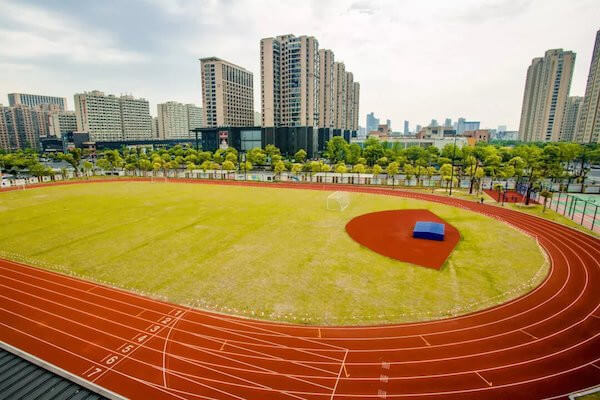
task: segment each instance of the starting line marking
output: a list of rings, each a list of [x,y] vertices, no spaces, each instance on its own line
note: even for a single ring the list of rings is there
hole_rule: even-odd
[[[227,340],[225,340],[222,345],[220,349],[221,352],[224,348],[227,342]]]
[[[431,344],[421,335],[418,336],[425,342],[427,346],[431,346]]]
[[[492,382],[489,381],[482,376],[479,372],[475,371],[474,372],[475,374],[484,381],[487,385],[491,387],[492,386]]]
[[[378,390],[378,394],[376,395],[380,398],[385,399],[387,398],[387,392],[383,390],[379,389],[381,390]]]
[[[593,363],[591,364],[589,364],[596,368],[600,370],[600,367],[596,365]]]

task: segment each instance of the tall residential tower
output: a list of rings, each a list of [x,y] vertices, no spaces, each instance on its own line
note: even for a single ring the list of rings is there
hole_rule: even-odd
[[[254,122],[253,74],[248,70],[217,57],[200,58],[201,64],[204,127],[221,127],[252,126]]]
[[[558,49],[547,50],[544,57],[534,58],[528,69],[523,100],[519,132],[520,141],[548,142],[561,140],[560,136],[567,100],[569,94],[575,59],[575,53]]]
[[[581,105],[579,117],[576,129],[575,140],[581,143],[600,143],[600,29],[596,35],[595,43],[592,56],[584,99]]]

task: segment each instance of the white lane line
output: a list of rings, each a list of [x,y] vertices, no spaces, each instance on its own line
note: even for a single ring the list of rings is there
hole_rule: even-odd
[[[419,335],[420,338],[424,341],[427,346],[431,346],[431,344],[427,341],[423,335]]]
[[[219,350],[219,351],[223,351],[223,349],[224,349],[227,342],[227,340],[224,340],[222,345],[220,349]]]
[[[107,366],[105,365],[107,368],[99,374],[93,379],[90,381],[93,383],[95,382],[107,373],[107,372],[112,370],[124,360],[128,358],[142,346],[138,346],[129,351],[125,355],[121,354],[117,356],[112,356],[111,358],[117,357],[116,361]],[[155,337],[168,327],[168,325],[161,327],[153,333],[148,337],[147,337],[140,343],[138,339],[138,344],[143,344],[149,341]],[[164,363],[163,365],[163,372],[164,370]],[[140,334],[136,334],[136,338],[137,336]]]
[[[252,389],[261,390],[261,386],[249,386],[221,380],[207,378],[203,376],[188,374],[184,374],[179,371],[173,370],[169,370],[168,372],[181,378],[193,384],[197,384],[227,394],[227,392],[221,390],[199,382],[197,380],[203,380],[227,386],[232,386]],[[94,364],[98,364],[98,362],[79,355],[69,350],[64,349],[61,347],[45,340],[29,334],[23,331],[0,322],[0,324],[20,333],[25,334],[37,340],[48,344],[59,349],[75,355]],[[48,328],[67,336],[96,347],[109,351],[109,349],[90,341],[77,337],[77,336],[53,327],[48,326]],[[318,392],[308,392],[284,391],[277,389],[269,388],[265,387],[264,391],[273,392],[282,392],[292,395],[289,393],[310,394],[323,394]],[[160,372],[160,367],[132,357],[131,360],[149,367],[153,370]],[[113,369],[109,372],[117,373],[121,375],[129,377],[132,379],[138,379],[130,375]],[[7,311],[21,318],[34,322],[32,319]],[[183,375],[194,376],[193,380]],[[167,390],[174,390],[171,387]],[[242,378],[234,377],[239,380]],[[101,363],[100,366],[104,367]],[[257,385],[257,383],[252,384]],[[233,395],[231,396],[238,397]]]
[[[186,361],[191,364],[202,366],[207,365],[213,366],[217,368],[225,368],[240,371],[254,373],[258,375],[262,374],[271,375],[275,375],[281,377],[285,377],[315,386],[322,387],[331,390],[331,388],[302,378],[312,379],[316,378],[317,379],[333,380],[334,376],[312,376],[296,375],[279,372],[275,372],[269,369],[263,367],[257,366],[261,371],[241,369],[239,368],[219,365],[178,355],[171,355],[171,357]],[[245,365],[251,365],[247,363],[230,358],[222,357],[228,360]],[[213,353],[208,352],[209,354]]]
[[[5,327],[25,336],[27,336],[34,340],[45,344],[45,345],[53,347],[61,351],[71,355],[87,362],[94,364],[85,372],[87,372],[94,368],[95,365],[100,365],[98,362],[74,352],[57,345],[53,343],[40,338],[29,333],[3,323],[0,320],[0,325],[6,326]],[[154,385],[147,381],[137,378],[125,373],[121,372],[117,370],[113,370],[112,372],[131,380],[136,381],[150,387],[154,387]],[[70,371],[72,373],[81,377],[85,379],[84,376],[80,375],[77,373]],[[205,397],[205,399],[210,400],[219,400],[214,398]],[[186,400],[184,397],[180,399]],[[95,344],[90,342],[90,344],[95,345]]]
[[[500,306],[495,307],[491,309],[480,312],[480,314],[488,311],[494,309],[498,309],[524,297],[526,297],[532,294],[543,286],[547,283],[548,279],[546,279],[543,284],[539,286],[533,291],[522,297],[506,303]],[[48,273],[48,271],[43,271],[27,265],[22,265],[26,268],[30,269],[34,271],[39,271],[43,272]],[[106,288],[112,290],[132,296],[137,298],[136,295],[120,291],[116,289]],[[514,314],[508,317],[504,319],[509,319],[529,311],[531,310],[526,310],[523,312],[518,314]],[[341,338],[338,340],[362,340],[358,338],[353,338],[345,339]],[[478,325],[477,326],[459,329],[459,330],[470,329],[478,327],[483,325]],[[437,333],[443,334],[445,332],[452,332],[457,330],[450,330],[446,331],[441,331]],[[484,325],[483,326],[501,321],[504,320],[498,320],[500,321],[495,321]],[[212,318],[217,318],[212,315],[205,315]],[[550,276],[555,271],[552,268]],[[540,307],[544,303],[540,304],[534,308]],[[195,314],[199,313],[195,310],[192,311]],[[71,279],[76,279],[66,276],[64,277]],[[56,284],[63,285],[62,284],[54,282],[50,282]],[[228,321],[230,319],[222,319]],[[331,338],[335,340],[339,338]],[[44,279],[38,277],[37,279]],[[188,321],[193,323],[195,321]],[[365,329],[369,329],[367,326]],[[204,315],[203,313],[199,315]],[[411,323],[407,325],[412,325]],[[19,264],[14,263],[17,265]],[[61,276],[63,275],[58,275]],[[114,300],[117,301],[119,300]],[[459,318],[461,317],[456,317]],[[415,335],[410,335],[413,336]]]
[[[532,334],[531,334],[523,329],[521,329],[519,330],[528,336],[534,339],[534,340],[538,340],[539,338],[535,336]]]
[[[164,345],[162,354],[163,378],[163,384],[165,388],[168,388],[167,380],[166,367],[166,358],[168,342],[173,329],[186,312],[185,310],[184,312],[179,314],[176,318],[173,323],[169,328],[168,333],[164,341]]]
[[[72,298],[76,300],[81,301],[115,312],[123,314],[127,316],[132,316],[119,310],[115,310],[109,307],[100,305],[89,301],[80,299],[76,297],[70,296],[47,288],[39,287],[30,283],[13,278],[8,278],[7,278],[30,286],[61,295],[65,297]],[[492,338],[497,336],[501,336],[512,333],[513,331],[503,332],[499,334],[492,336],[488,336],[484,338],[478,338],[460,342],[455,342],[447,344],[431,346],[434,347],[449,346],[471,342]],[[413,348],[387,349],[383,349],[387,351],[404,350],[409,350],[418,349],[421,347],[417,347]],[[568,277],[563,284],[563,288],[554,294],[551,299],[546,300],[549,301],[554,297],[559,295],[562,290],[566,285],[568,281]],[[368,352],[375,351],[378,349],[371,349],[367,350],[355,350],[358,352]],[[246,342],[236,341],[241,344],[246,344]],[[152,321],[146,319],[139,318],[150,322]],[[543,305],[545,302],[537,305],[539,306]],[[186,330],[181,331],[192,333]],[[38,279],[45,280],[42,278],[36,278]],[[199,334],[191,333],[194,335],[198,335]],[[570,268],[568,274],[570,276]],[[177,328],[178,331],[182,329]],[[253,345],[261,346],[257,344]],[[327,351],[326,349],[321,351]],[[530,311],[526,310],[525,312]],[[0,265],[0,269],[2,268]],[[185,320],[186,322],[189,320]]]
[[[492,386],[492,382],[489,381],[482,376],[479,372],[475,371],[474,372],[475,374],[484,381],[487,385],[491,387]]]
[[[580,369],[600,360],[600,358],[576,367],[573,367],[568,370],[562,371],[547,376],[526,380],[528,381],[515,382],[494,387],[496,388],[509,387],[538,381],[565,374]],[[98,363],[70,351],[62,349],[61,347],[8,325],[0,322],[1,325],[30,337],[36,340],[43,342],[72,354],[82,359],[90,361],[95,364]],[[420,394],[425,396],[436,395],[443,395],[470,392],[474,392],[484,390],[485,389],[466,389],[458,391],[451,391]],[[132,379],[139,380],[138,378],[131,377],[128,375],[115,370],[111,371]],[[412,394],[406,395],[404,394],[398,394],[391,397],[400,397],[415,396]],[[85,342],[86,341],[66,332],[62,332],[67,336],[71,336],[77,339]],[[353,397],[361,398],[366,397],[371,397],[371,395],[353,395]],[[91,342],[87,342],[91,345],[98,347],[103,347]],[[35,322],[35,321],[21,315],[20,317],[32,321],[30,322]],[[47,328],[60,332],[62,331],[55,328],[49,327]],[[146,362],[138,361],[143,364],[147,364]],[[157,368],[149,364],[152,368]],[[18,314],[12,313],[18,316]]]
[[[337,378],[331,395],[330,400],[333,400],[338,386],[342,371],[343,368],[348,354],[348,350],[346,350],[344,357],[341,364]]]
[[[309,350],[304,351],[301,349],[278,344],[268,345],[252,342],[246,342],[238,340],[230,340],[228,342],[240,344],[236,347],[242,350],[253,352],[272,358],[275,357],[268,353],[250,349],[246,346],[251,345],[257,347],[275,349],[279,350],[284,349],[294,351],[302,352],[328,360],[332,360],[331,364],[337,365],[341,359],[320,354],[314,353]],[[101,308],[133,318],[133,315],[98,304],[72,296],[50,289],[38,286],[21,280],[6,276],[6,278],[19,283],[30,286],[34,288],[56,294],[60,296],[83,302]],[[208,340],[221,343],[223,339],[221,337],[199,334],[185,329],[175,328],[175,330]],[[34,296],[46,301],[49,301],[64,307],[73,309],[75,308],[37,296],[30,293],[25,294]],[[155,321],[140,317],[134,317],[154,325]],[[98,318],[106,319],[84,311],[75,309],[76,311],[80,311]],[[319,349],[319,351],[324,351],[333,352],[333,350]],[[111,320],[110,322],[125,326],[125,325]],[[308,363],[314,362],[318,364],[318,361],[304,361]],[[271,343],[267,341],[258,339],[260,341]],[[26,293],[17,289],[13,289],[21,292]],[[219,331],[224,331],[224,328]],[[339,350],[334,350],[339,353]]]
[[[472,354],[468,355],[467,355],[459,357],[449,357],[446,359],[455,359],[465,357],[470,357],[475,356]],[[553,336],[563,332],[570,328],[572,326],[565,328],[561,331],[557,332],[550,336]],[[438,359],[436,360],[426,360],[418,361],[419,362],[430,362],[442,360],[444,359]],[[489,352],[479,353],[475,355],[483,354],[491,353],[499,351],[503,351],[501,350],[494,350]],[[410,363],[415,363],[416,361],[410,362],[412,361],[409,361],[405,362],[396,362],[393,364]],[[517,346],[510,347],[512,348],[521,347],[521,345],[517,345]],[[532,362],[530,361],[524,361],[526,362],[521,362],[523,363]],[[371,363],[363,363],[366,364],[373,364]],[[599,305],[595,308],[597,309],[600,305]],[[548,356],[545,356],[541,358],[545,358]],[[499,368],[505,368],[503,367],[496,367]],[[29,295],[34,296],[36,295],[33,295],[29,294]],[[595,312],[595,309],[594,311],[591,312]],[[573,326],[576,325],[575,323]],[[65,307],[64,304],[63,307]]]
[[[591,365],[596,368],[600,370],[600,366],[598,366],[592,363]]]
[[[232,374],[224,373],[223,371],[212,368],[207,367],[201,362],[195,360],[180,356],[173,355],[172,357],[179,360],[188,361],[189,363],[205,369],[219,373],[226,376],[231,377],[235,380],[239,380],[250,383],[252,386],[245,386],[243,387],[254,388],[261,387],[272,391],[283,392],[287,393],[291,396],[294,396],[293,393],[303,393],[298,391],[290,391],[278,389],[274,389],[273,387],[257,382],[251,381]],[[296,379],[297,381],[305,383],[309,385],[325,389],[325,390],[330,391],[333,389],[332,387],[323,385],[318,383],[300,379]],[[198,375],[183,372],[181,371],[175,371],[177,374],[187,376],[193,379],[197,379]],[[209,381],[214,380],[209,378],[201,378]],[[231,383],[232,385],[236,385],[235,383]],[[286,376],[282,374],[281,376]]]
[[[257,366],[259,368],[271,372],[275,375],[283,376],[287,376],[291,379],[307,383],[316,386],[321,386],[331,391],[331,388],[323,386],[317,383],[308,381],[291,375],[292,374],[284,374],[269,370],[265,368]],[[0,309],[19,317],[33,322],[33,320],[24,316],[6,309],[0,308]],[[187,363],[198,365],[198,363],[193,360],[182,357],[171,355],[171,356],[189,362]],[[16,303],[22,304],[28,307],[44,312],[44,310],[15,300],[10,300]],[[58,315],[48,312],[47,313],[72,322],[79,325],[85,326],[85,325],[67,318],[59,316]],[[221,371],[217,371],[213,369],[200,365],[204,368],[213,370],[223,375],[232,376],[236,379],[242,379]],[[132,360],[149,365],[152,367],[160,370],[160,368],[147,363],[132,356]],[[64,332],[49,325],[48,328],[70,336],[77,337],[66,332]],[[117,337],[118,336],[90,327],[88,328],[104,333],[109,336]],[[191,375],[196,379],[212,380],[197,375]],[[143,344],[138,347],[142,347],[158,352],[158,350],[145,346]],[[236,384],[218,380],[217,382],[234,385]],[[97,347],[101,347],[102,349],[110,351],[110,349],[96,344]],[[228,366],[219,365],[216,367],[225,368],[229,368]],[[175,372],[180,372],[170,369],[168,370],[170,373]],[[136,334],[136,338],[140,334],[147,335],[143,332]],[[247,371],[253,373],[260,374],[260,372],[254,371]],[[79,340],[90,343],[84,339]],[[255,385],[261,385],[257,383],[252,383]],[[145,338],[144,343],[148,341]],[[322,370],[329,373],[330,371]],[[319,378],[326,378],[324,377],[316,377]],[[4,297],[1,294],[0,297]],[[238,361],[236,362],[240,363],[242,362]],[[290,393],[291,391],[286,392]]]
[[[287,359],[277,356],[266,354],[269,357],[260,357],[244,354],[233,353],[232,355],[265,360],[286,362],[295,364],[305,368],[324,372],[335,376],[335,372],[330,371],[297,361]],[[93,317],[99,319],[131,329],[139,331],[136,336],[145,335],[145,331],[137,328],[133,328],[121,323],[102,317],[58,303],[41,297],[12,288],[10,289],[32,297],[36,297],[42,301],[53,303],[65,308],[80,312]],[[4,296],[0,294],[0,296],[14,302],[37,310],[41,312],[49,314],[61,319],[69,321],[82,326],[116,338],[120,340],[128,340],[108,332],[102,331],[96,328],[84,324],[77,321],[28,304]],[[201,351],[207,351],[205,348],[174,340],[172,341],[183,346],[197,349]],[[231,347],[242,349],[245,349],[235,344],[230,344]],[[141,345],[154,352],[159,352],[159,350]],[[206,338],[219,343],[220,339]],[[265,354],[257,351],[247,350],[252,353]],[[5,286],[1,284],[0,286]]]

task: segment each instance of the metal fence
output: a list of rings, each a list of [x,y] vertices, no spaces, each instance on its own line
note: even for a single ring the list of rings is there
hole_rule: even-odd
[[[566,193],[558,192],[553,194],[552,199],[548,200],[547,207],[583,226],[593,231],[600,232],[600,203],[600,195],[588,195],[584,197]]]

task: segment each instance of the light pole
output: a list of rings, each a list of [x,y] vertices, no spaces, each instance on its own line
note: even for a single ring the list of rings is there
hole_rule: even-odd
[[[454,167],[456,148],[456,138],[457,134],[455,131],[454,138],[453,152],[452,159],[452,167],[451,174],[450,187],[449,196],[452,196],[453,181],[454,171]]]

